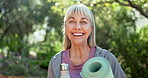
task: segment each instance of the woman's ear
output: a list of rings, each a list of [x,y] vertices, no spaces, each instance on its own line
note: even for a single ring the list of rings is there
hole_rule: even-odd
[[[91,32],[93,30],[93,26],[91,26]]]

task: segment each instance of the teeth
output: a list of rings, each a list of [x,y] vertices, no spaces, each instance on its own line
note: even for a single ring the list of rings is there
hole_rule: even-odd
[[[80,33],[75,33],[72,35],[78,36],[82,36],[84,34]]]

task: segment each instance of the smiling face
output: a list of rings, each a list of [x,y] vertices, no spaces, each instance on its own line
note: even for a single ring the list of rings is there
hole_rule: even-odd
[[[87,40],[92,30],[92,28],[89,18],[83,15],[73,14],[71,15],[70,15],[66,21],[65,26],[66,35],[67,35],[70,40],[72,44],[80,45],[87,44]]]

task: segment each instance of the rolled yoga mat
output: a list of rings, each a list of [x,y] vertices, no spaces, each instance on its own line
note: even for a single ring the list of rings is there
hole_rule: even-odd
[[[101,57],[94,57],[92,58],[87,61],[86,62],[82,68],[82,72],[79,74],[83,77],[81,78],[114,78],[110,64],[105,58]]]

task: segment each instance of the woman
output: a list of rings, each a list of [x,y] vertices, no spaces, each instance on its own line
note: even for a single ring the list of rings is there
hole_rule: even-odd
[[[60,52],[54,56],[51,60],[49,64],[48,73],[48,78],[60,78],[60,64],[62,63],[66,63],[70,65],[70,74],[71,78],[81,78],[80,73],[83,66],[85,62],[89,59],[93,57],[102,57],[106,58],[109,62],[111,66],[112,70],[113,73],[115,78],[125,78],[125,75],[115,56],[106,50],[102,49],[96,45],[95,40],[95,28],[94,17],[92,13],[85,5],[81,4],[77,5],[74,5],[68,8],[64,18],[64,28],[63,26],[64,36],[63,51]]]

